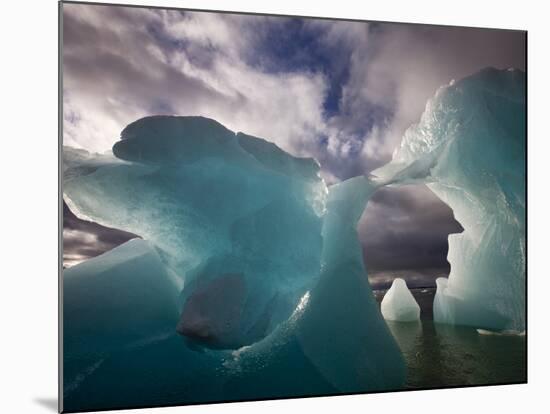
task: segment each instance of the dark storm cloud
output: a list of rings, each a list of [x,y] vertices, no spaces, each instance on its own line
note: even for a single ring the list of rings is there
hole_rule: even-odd
[[[63,236],[64,252],[63,263],[64,267],[69,267],[85,260],[99,255],[133,238],[139,237],[134,234],[115,229],[108,228],[95,223],[82,220],[76,217],[70,210],[66,203],[63,201]]]
[[[143,116],[159,114],[201,115],[213,118],[230,128],[268,139],[294,155],[315,157],[321,164],[323,176],[329,184],[369,172],[389,161],[405,130],[419,118],[428,100],[439,87],[488,66],[525,69],[525,36],[522,32],[381,23],[366,23],[156,10],[103,6],[64,4],[63,20],[64,144],[98,152],[109,150],[127,124]],[[431,280],[440,269],[446,273],[447,234],[460,230],[449,209],[423,186],[379,190],[369,204],[358,228],[370,276],[378,274],[380,282],[391,272],[409,271],[410,275],[428,275]],[[126,240],[129,235],[83,222],[66,213],[66,255],[77,257],[90,257]]]
[[[449,265],[446,259],[448,248],[447,236],[452,233],[460,233],[463,229],[453,217],[452,210],[442,202],[425,185],[415,185],[398,188],[383,188],[376,193],[370,201],[359,223],[358,230],[363,249],[364,259],[372,281],[385,282],[383,276],[400,275],[410,282],[415,274],[425,275],[419,284],[425,286],[434,284],[434,277],[449,274]]]

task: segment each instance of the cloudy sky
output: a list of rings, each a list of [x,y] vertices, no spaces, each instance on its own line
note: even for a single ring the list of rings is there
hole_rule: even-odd
[[[441,86],[487,66],[525,69],[525,37],[521,32],[466,28],[325,20],[74,4],[63,5],[63,66],[64,144],[97,152],[109,150],[127,124],[141,117],[155,114],[200,115],[215,119],[234,131],[240,131],[272,141],[293,155],[314,157],[321,163],[323,177],[330,184],[371,171],[387,162],[406,128],[419,119],[427,100]],[[447,234],[461,231],[450,210],[423,186],[408,186],[397,189],[382,189],[374,196],[360,221],[358,231],[372,282],[380,286],[399,274],[418,286],[432,284],[434,277],[447,272]],[[64,216],[65,265],[69,266],[107,250],[128,239],[131,235],[80,221],[65,206]]]

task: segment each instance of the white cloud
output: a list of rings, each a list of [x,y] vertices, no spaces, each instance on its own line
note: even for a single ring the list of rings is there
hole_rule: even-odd
[[[524,37],[516,32],[468,28],[388,24],[373,42],[375,46],[359,58],[352,61],[352,74],[346,88],[344,106],[350,107],[349,112],[363,114],[362,106],[366,102],[386,108],[392,113],[391,117],[381,120],[366,138],[362,154],[366,163],[370,159],[389,160],[394,149],[398,146],[405,131],[410,125],[418,121],[425,108],[427,100],[432,97],[439,87],[448,83],[453,79],[460,79],[488,66],[507,68],[512,66],[524,69]]]
[[[328,129],[322,115],[327,83],[324,75],[318,72],[300,71],[276,73],[268,73],[260,67],[247,64],[243,56],[250,52],[254,27],[248,26],[258,21],[247,16],[195,13],[187,13],[183,16],[177,11],[146,12],[140,9],[125,9],[112,15],[109,8],[66,4],[65,9],[65,24],[70,27],[65,32],[64,89],[64,143],[98,152],[108,150],[118,140],[120,131],[129,123],[140,117],[156,114],[201,115],[213,118],[235,131],[241,131],[271,140],[286,150],[297,155],[312,155],[306,148]],[[160,35],[166,37],[161,43],[146,27],[156,27]],[[167,47],[180,41],[183,47]],[[80,37],[73,36],[78,28]],[[89,34],[85,40],[82,33]]]
[[[438,87],[489,65],[500,67],[518,66],[524,54],[523,37],[511,32],[429,26],[386,24],[375,26],[364,23],[305,19],[302,30],[313,33],[316,48],[329,58],[328,67],[307,69],[268,70],[269,62],[258,43],[268,28],[285,31],[284,18],[132,8],[64,4],[64,144],[100,152],[110,149],[125,125],[141,117],[156,114],[201,115],[214,118],[229,128],[265,138],[296,155],[316,157],[334,180],[367,172],[388,161],[406,129],[419,118],[427,100]],[[335,113],[327,115],[324,106],[335,73],[341,75],[341,92]]]

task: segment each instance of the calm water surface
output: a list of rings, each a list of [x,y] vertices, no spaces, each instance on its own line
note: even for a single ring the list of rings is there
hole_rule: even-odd
[[[435,289],[411,289],[421,308],[421,322],[386,322],[404,354],[408,370],[407,387],[412,389],[454,386],[526,382],[526,337],[512,336],[492,336],[478,334],[474,328],[453,326],[433,323],[432,305]],[[374,291],[379,304],[382,299],[385,291]]]

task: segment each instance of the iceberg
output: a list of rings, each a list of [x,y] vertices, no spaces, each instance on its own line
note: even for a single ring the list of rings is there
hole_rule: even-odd
[[[87,378],[101,367],[107,355],[114,355],[141,347],[148,343],[171,334],[178,319],[178,296],[157,252],[148,242],[140,239],[133,239],[101,255],[64,270],[62,327],[63,337],[63,372],[65,401],[69,401],[64,409],[70,409],[71,403],[67,398],[85,382]]]
[[[319,165],[313,159],[293,157],[267,141],[241,133],[232,132],[213,120],[200,117],[155,116],[141,119],[126,127],[110,153],[96,154],[68,147],[64,147],[64,199],[76,216],[141,236],[103,255],[64,271],[64,337],[65,409],[128,406],[127,394],[141,395],[130,400],[137,405],[155,405],[155,401],[181,403],[330,394],[399,389],[405,384],[405,366],[396,343],[380,315],[369,285],[356,232],[357,223],[375,187],[366,177],[358,177],[328,188],[319,175]],[[89,396],[92,389],[97,398],[91,402]],[[148,393],[135,392],[147,386]]]
[[[319,176],[319,165],[314,159],[294,157],[263,139],[231,131],[214,120],[201,117],[152,116],[128,124],[110,153],[96,154],[68,147],[63,148],[63,197],[69,207],[78,217],[140,235],[114,250],[63,271],[64,408],[71,411],[165,404],[176,404],[363,392],[403,389],[406,376],[404,361],[398,346],[377,307],[364,265],[355,227],[371,196],[381,187],[423,182],[452,209],[465,232],[449,236],[450,277],[438,279],[434,307],[435,322],[473,326],[479,329],[499,332],[524,331],[525,315],[525,73],[487,69],[440,89],[427,105],[419,123],[408,129],[389,163],[368,176],[355,177],[328,187]],[[395,282],[384,306],[384,316],[406,318],[419,315],[401,282]]]
[[[206,297],[214,298],[213,293],[205,291],[219,288],[221,282],[216,280],[228,274],[239,275],[242,302],[234,312],[240,318],[231,322],[231,329],[218,330],[215,340],[207,334],[203,342],[211,342],[216,346],[244,346],[272,331],[276,324],[288,318],[305,292],[312,287],[318,277],[322,246],[321,227],[327,188],[317,175],[319,167],[312,159],[297,159],[260,139],[231,132],[213,120],[197,117],[152,117],[136,121],[125,128],[110,154],[90,154],[70,148],[64,149],[64,197],[70,207],[77,215],[107,226],[127,230],[147,240],[155,249],[179,295],[180,306],[185,307],[180,327],[188,333],[198,317],[209,318],[210,309],[200,314],[192,310],[199,290]],[[191,336],[198,341],[200,336],[195,329]]]
[[[65,270],[63,285],[63,299],[64,353],[66,358],[78,357],[78,355],[99,356],[172,331],[178,320],[178,296],[158,254],[148,241],[137,239],[133,239],[99,256]]]
[[[448,257],[451,269],[448,279],[438,279],[434,306],[434,318],[436,322],[473,326],[482,329],[523,331],[525,327],[525,295],[526,239],[525,235],[526,177],[525,152],[526,148],[525,73],[515,69],[503,70],[489,68],[441,88],[428,103],[419,123],[410,127],[387,165],[373,171],[374,181],[381,185],[397,185],[409,183],[424,183],[444,202],[451,207],[457,220],[465,230],[461,234],[450,234]]]
[[[395,278],[391,287],[386,293],[381,303],[381,312],[385,320],[407,322],[418,321],[420,318],[420,307],[407,286],[406,281],[400,278]]]

